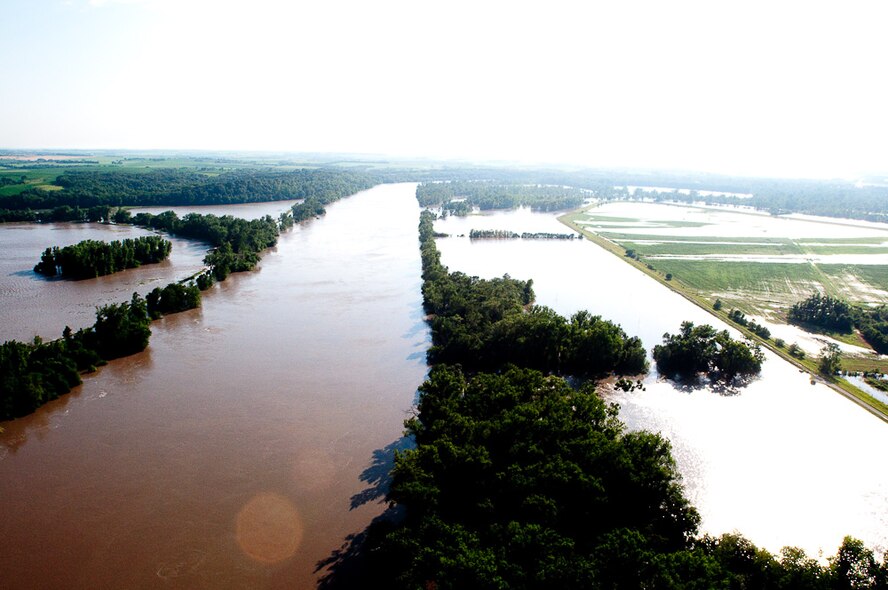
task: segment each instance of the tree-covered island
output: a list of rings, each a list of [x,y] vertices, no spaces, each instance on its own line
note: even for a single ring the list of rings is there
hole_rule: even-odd
[[[731,382],[737,379],[747,379],[759,373],[765,357],[759,345],[752,341],[739,341],[731,338],[727,330],[718,331],[710,325],[695,326],[692,322],[687,321],[682,323],[680,331],[675,334],[666,333],[663,337],[663,344],[656,345],[653,349],[653,356],[659,373],[672,378],[687,379],[695,378],[698,374],[705,374],[714,379]]]
[[[40,261],[34,268],[35,272],[51,277],[58,275],[67,279],[85,279],[112,274],[124,270],[162,261],[168,257],[172,248],[172,243],[159,236],[144,236],[106,242],[95,240],[85,240],[73,245],[62,247],[47,247],[43,254]]]

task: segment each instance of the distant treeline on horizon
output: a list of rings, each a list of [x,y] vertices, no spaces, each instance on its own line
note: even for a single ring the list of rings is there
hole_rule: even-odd
[[[745,178],[707,174],[602,170],[517,169],[489,167],[430,165],[421,168],[389,162],[340,161],[332,165],[313,162],[310,167],[294,169],[244,159],[244,167],[232,169],[201,166],[180,166],[187,158],[167,168],[121,168],[111,164],[97,165],[87,160],[52,165],[62,172],[54,177],[49,169],[43,172],[44,183],[33,183],[26,171],[48,169],[47,162],[0,167],[0,221],[72,220],[91,217],[85,210],[102,206],[169,206],[227,204],[313,198],[323,201],[327,195],[357,192],[386,182],[421,182],[420,202],[452,209],[453,213],[465,213],[470,204],[482,209],[509,208],[524,204],[540,210],[578,208],[587,197],[609,200],[632,198],[629,187],[671,189],[643,192],[645,198],[664,201],[695,202],[749,206],[775,214],[798,213],[888,222],[888,183],[858,184],[844,180]],[[230,164],[238,159],[225,158]]]

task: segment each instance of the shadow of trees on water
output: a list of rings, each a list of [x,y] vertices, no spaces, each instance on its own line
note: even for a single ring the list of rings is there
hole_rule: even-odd
[[[691,377],[681,378],[660,376],[659,380],[664,380],[670,383],[675,389],[684,393],[707,390],[718,395],[727,397],[734,396],[741,394],[744,388],[757,378],[757,376],[749,377],[735,377],[729,380],[719,379],[717,375],[712,375],[706,376],[698,375]]]
[[[366,529],[358,533],[348,535],[341,546],[333,550],[330,555],[316,564],[315,573],[323,573],[318,580],[318,588],[324,590],[365,587],[367,570],[366,555],[368,540],[398,524],[403,517],[403,510],[390,506],[380,515],[373,519]],[[369,486],[350,498],[350,511],[372,502],[383,502],[389,489],[392,469],[396,452],[415,448],[413,438],[403,437],[373,452],[370,465],[359,475],[360,480]]]
[[[388,491],[391,480],[391,471],[394,466],[395,452],[414,448],[415,444],[412,438],[403,437],[386,446],[373,452],[371,463],[359,476],[360,481],[367,483],[368,487],[350,498],[350,511],[373,501],[382,501]]]

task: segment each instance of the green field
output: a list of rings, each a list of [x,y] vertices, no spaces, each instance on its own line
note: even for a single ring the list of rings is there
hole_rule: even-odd
[[[804,254],[803,250],[797,245],[790,242],[776,242],[772,244],[767,244],[759,242],[737,242],[717,244],[709,243],[700,243],[693,241],[683,241],[676,243],[667,242],[653,243],[624,240],[614,240],[627,249],[634,249],[640,256],[673,255],[708,255],[713,254],[736,255],[748,254],[761,255],[800,255]]]
[[[54,184],[57,177],[71,170],[93,170],[103,172],[111,171],[132,173],[147,172],[157,169],[188,169],[207,176],[215,176],[228,171],[261,167],[266,169],[291,170],[318,167],[314,165],[276,158],[187,157],[160,157],[84,155],[83,159],[100,162],[97,164],[93,163],[54,161],[37,162],[21,160],[0,160],[0,178],[5,177],[18,181],[23,178],[25,183],[0,186],[0,197],[15,195],[32,188],[50,191],[64,190]]]
[[[0,177],[5,177],[13,179],[17,181],[24,177],[24,184],[17,184],[0,186],[0,197],[16,195],[28,189],[37,188],[53,190],[59,188],[52,186],[52,182],[67,169],[59,167],[49,167],[47,168],[31,168],[33,169],[19,168],[12,169],[4,168],[0,168]]]
[[[726,292],[737,292],[739,298],[752,293],[756,298],[790,294],[799,294],[798,299],[804,299],[820,281],[821,277],[810,264],[769,264],[757,262],[726,262],[720,261],[659,259],[648,261],[659,271],[672,274],[674,278],[704,294],[713,297]]]
[[[597,208],[575,212],[561,219],[582,229],[598,243],[707,308],[720,298],[725,309],[736,308],[750,315],[761,316],[782,324],[788,308],[817,291],[856,303],[872,305],[888,303],[888,264],[846,264],[818,262],[814,257],[824,255],[875,255],[884,257],[888,250],[888,231],[867,228],[858,237],[850,224],[814,222],[807,226],[808,236],[815,236],[822,231],[826,237],[791,238],[781,234],[783,221],[779,218],[725,216],[724,211],[711,216],[712,224],[694,223],[692,227],[711,226],[711,231],[685,231],[674,222],[654,216],[663,210],[651,206],[652,217],[639,216],[637,203],[630,210],[634,217],[620,214],[620,204],[609,204],[610,212]],[[743,256],[770,257],[793,257],[785,261],[744,260]],[[857,345],[865,345],[856,334],[839,339]],[[596,227],[595,222],[619,222],[622,227]],[[728,237],[719,236],[720,223],[726,223]],[[731,260],[718,259],[719,256],[739,257]],[[623,256],[630,250],[636,260]],[[849,227],[836,233],[836,225]],[[749,235],[738,235],[738,223],[742,232]]]
[[[635,228],[641,225],[652,228],[690,228],[702,227],[707,224],[700,222],[677,220],[644,220],[637,218],[614,216],[588,213],[578,219],[578,224],[584,227],[595,228],[601,228],[606,231],[611,230],[616,227]]]
[[[808,223],[808,237],[822,232],[824,237],[795,238],[780,234],[783,221],[777,218],[720,211],[710,216],[711,223],[678,221],[656,217],[662,210],[652,205],[650,217],[644,217],[636,203],[628,209],[635,216],[622,215],[619,203],[571,214],[570,220],[580,227],[635,255],[647,271],[652,267],[661,277],[670,274],[674,283],[679,284],[699,298],[713,302],[716,298],[747,313],[779,320],[791,305],[818,291],[857,303],[873,304],[888,303],[888,264],[844,264],[819,262],[816,258],[824,255],[885,256],[888,252],[888,232],[870,229],[855,237],[853,226],[848,224],[793,220],[793,224]],[[792,257],[784,261],[742,260],[742,256],[769,257]],[[749,220],[749,235],[738,235],[737,227],[747,228],[745,219]],[[703,226],[711,227],[711,231],[682,231]],[[726,223],[727,237],[720,236],[720,223]],[[836,234],[836,226],[849,226]],[[720,256],[740,258],[736,260],[723,260]]]

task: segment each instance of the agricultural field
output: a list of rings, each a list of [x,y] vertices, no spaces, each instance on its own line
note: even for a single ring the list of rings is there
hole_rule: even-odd
[[[735,308],[769,327],[776,336],[799,344],[815,354],[824,340],[786,324],[786,313],[792,305],[816,292],[840,298],[852,303],[873,306],[888,303],[888,225],[860,221],[790,216],[775,216],[738,207],[706,207],[636,202],[608,202],[568,216],[564,221],[582,230],[600,244],[658,278],[703,305],[710,307],[719,299],[724,311]],[[867,345],[856,333],[839,338],[847,352],[863,354]]]
[[[15,195],[32,188],[39,188],[45,190],[58,190],[62,188],[52,184],[55,179],[67,169],[55,166],[43,168],[0,168],[0,197]],[[3,179],[8,179],[5,183]],[[6,184],[10,182],[15,184]]]

